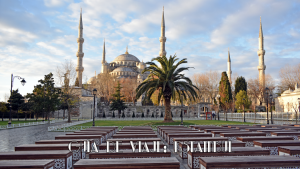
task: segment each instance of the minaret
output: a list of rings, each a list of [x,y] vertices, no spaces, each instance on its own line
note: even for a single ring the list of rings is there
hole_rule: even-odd
[[[257,52],[259,59],[259,64],[257,68],[258,68],[259,74],[259,81],[260,87],[265,88],[265,73],[266,65],[264,63],[264,57],[265,53],[264,46],[264,41],[262,28],[261,17],[260,19],[260,23],[259,36],[258,41],[259,39],[259,48]]]
[[[161,30],[161,37],[159,38],[160,44],[160,49],[159,56],[166,56],[165,45],[166,40],[165,33],[165,28],[164,13],[164,6],[163,9],[162,15]]]
[[[106,73],[106,60],[105,45],[105,40],[104,38],[103,48],[102,59],[101,64],[102,62],[101,73]]]
[[[82,60],[84,55],[83,50],[83,45],[84,41],[83,36],[83,32],[82,15],[82,8],[80,14],[79,27],[79,31],[77,40],[78,46],[78,50],[76,54],[77,58],[77,65],[76,69],[77,73],[77,77],[79,81],[79,87],[82,87],[82,73],[84,70],[83,66],[82,65]]]
[[[227,67],[228,65],[227,69],[227,73],[230,84],[231,82],[231,73],[232,75],[231,66],[231,62],[229,48],[228,49],[228,58]]]

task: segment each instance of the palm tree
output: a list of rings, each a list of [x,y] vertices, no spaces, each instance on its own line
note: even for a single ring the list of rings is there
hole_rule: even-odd
[[[138,98],[145,94],[146,98],[150,98],[155,91],[158,91],[158,95],[157,100],[160,101],[163,96],[164,101],[165,109],[164,122],[173,122],[171,114],[171,109],[170,100],[176,98],[176,95],[182,95],[185,100],[189,99],[194,100],[198,97],[196,90],[200,90],[196,86],[192,84],[192,82],[189,78],[184,76],[182,72],[189,69],[191,67],[178,67],[182,64],[187,63],[187,58],[183,59],[176,63],[177,60],[176,55],[169,57],[169,60],[166,56],[153,58],[151,62],[147,62],[148,67],[146,67],[142,73],[149,72],[149,76],[137,87],[136,92],[136,98]],[[153,61],[156,61],[161,65],[159,66]]]

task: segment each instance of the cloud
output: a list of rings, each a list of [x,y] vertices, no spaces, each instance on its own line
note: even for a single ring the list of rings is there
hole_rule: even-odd
[[[65,3],[69,3],[73,1],[71,0],[44,0],[45,5],[48,7],[58,7],[64,5]]]

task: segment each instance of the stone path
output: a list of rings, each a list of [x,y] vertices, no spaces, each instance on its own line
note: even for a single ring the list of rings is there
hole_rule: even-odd
[[[48,126],[52,126],[64,123],[66,122],[62,122],[58,123],[41,125],[26,127],[12,129],[0,130],[0,152],[10,151],[14,151],[14,147],[17,146],[24,144],[33,144],[37,141],[42,140],[52,140],[56,137],[55,136],[64,134],[64,132],[48,132]]]

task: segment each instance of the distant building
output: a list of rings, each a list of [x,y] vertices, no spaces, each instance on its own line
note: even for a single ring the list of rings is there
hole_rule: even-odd
[[[282,93],[281,96],[276,98],[275,101],[275,111],[278,112],[295,112],[295,108],[299,114],[300,98],[300,89],[298,83],[296,83],[294,91],[290,89],[287,90]]]

